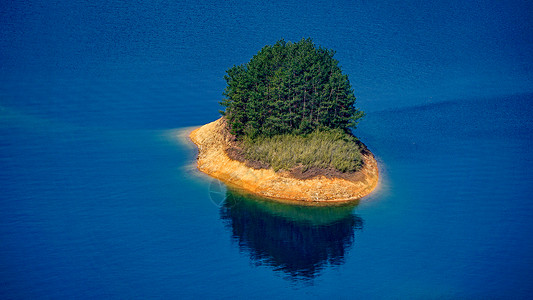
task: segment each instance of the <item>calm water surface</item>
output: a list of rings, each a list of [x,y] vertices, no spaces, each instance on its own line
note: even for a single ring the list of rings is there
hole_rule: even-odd
[[[533,155],[532,5],[526,1],[445,1],[441,2],[397,1],[326,1],[270,3],[248,2],[147,1],[94,3],[87,1],[29,1],[2,4],[0,19],[0,297],[4,299],[52,298],[292,298],[426,298],[527,299],[533,292]],[[199,173],[193,168],[195,149],[182,138],[188,127],[216,120],[224,86],[223,73],[234,64],[244,63],[263,46],[282,38],[294,41],[309,36],[322,46],[335,49],[344,71],[350,76],[360,108],[368,113],[356,133],[378,157],[382,176],[378,190],[358,203],[337,207],[304,207],[287,205],[245,195]]]

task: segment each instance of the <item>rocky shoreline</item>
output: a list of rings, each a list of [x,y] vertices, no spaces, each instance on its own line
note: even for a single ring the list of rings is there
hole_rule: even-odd
[[[192,131],[189,136],[193,143],[198,146],[198,152],[197,165],[199,170],[230,185],[263,197],[287,201],[295,201],[306,204],[319,203],[323,204],[348,202],[357,200],[371,193],[377,185],[379,177],[377,163],[372,153],[368,150],[363,153],[363,168],[348,178],[334,177],[321,175],[306,179],[297,178],[287,171],[280,171],[276,172],[272,169],[254,168],[245,162],[233,159],[228,156],[227,150],[232,147],[233,139],[226,126],[225,119],[221,118],[215,121],[200,127]]]

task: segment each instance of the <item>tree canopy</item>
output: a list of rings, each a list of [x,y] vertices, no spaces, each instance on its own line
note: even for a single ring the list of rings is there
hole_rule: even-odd
[[[221,112],[228,120],[231,132],[238,137],[274,136],[280,134],[306,134],[317,130],[338,129],[348,130],[355,127],[364,113],[354,107],[356,100],[347,75],[343,74],[337,60],[333,58],[334,51],[315,46],[312,40],[308,38],[295,43],[280,41],[262,48],[248,63],[230,68],[225,76],[227,86],[223,94],[224,98],[220,104],[226,108]]]

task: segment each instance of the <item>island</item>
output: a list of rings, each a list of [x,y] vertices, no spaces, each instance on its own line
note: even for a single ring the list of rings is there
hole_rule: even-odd
[[[355,96],[347,76],[342,73],[337,60],[333,58],[334,51],[316,46],[311,39],[303,39],[295,43],[280,40],[276,44],[263,47],[248,63],[230,68],[225,77],[227,84],[221,104],[225,109],[219,119],[194,130],[188,136],[198,148],[197,166],[199,170],[235,188],[266,198],[308,204],[338,204],[357,200],[371,193],[376,187],[379,179],[377,162],[373,154],[352,132],[365,113],[355,108]]]

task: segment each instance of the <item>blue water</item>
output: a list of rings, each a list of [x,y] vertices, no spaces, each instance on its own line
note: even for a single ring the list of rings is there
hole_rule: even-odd
[[[168,298],[431,298],[508,299],[527,298],[533,293],[533,120],[533,5],[528,1],[288,1],[271,3],[248,1],[109,1],[97,4],[90,1],[29,1],[1,3],[0,16],[0,299],[118,298],[123,299]],[[295,41],[311,36],[317,44],[334,49],[345,73],[349,74],[360,108],[368,113],[356,132],[380,160],[381,181],[377,191],[356,204],[339,207],[298,207],[259,199],[233,191],[194,170],[195,149],[181,138],[188,128],[216,120],[224,86],[223,73],[234,64],[244,63],[263,46],[282,38]]]

